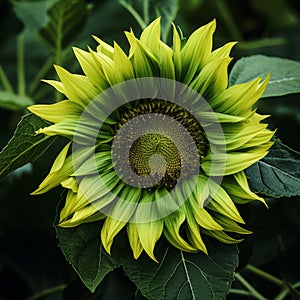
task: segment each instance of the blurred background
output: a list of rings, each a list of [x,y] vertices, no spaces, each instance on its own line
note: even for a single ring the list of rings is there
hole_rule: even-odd
[[[57,63],[72,71],[81,72],[71,49],[72,45],[85,49],[88,44],[93,48],[97,45],[90,35],[96,35],[108,43],[116,41],[126,49],[128,47],[123,31],[132,28],[138,35],[142,30],[133,16],[117,0],[95,1],[79,1],[85,8],[85,13],[81,14],[76,28],[66,33],[62,45],[62,51],[57,53],[50,41],[43,40],[41,29],[47,21],[47,11],[55,1],[17,1],[0,0],[0,77],[8,79],[12,94],[15,99],[12,105],[1,91],[6,87],[0,83],[0,146],[1,150],[12,136],[20,117],[26,113],[26,106],[31,103],[52,103],[57,96],[47,84],[41,83],[40,79],[55,79],[53,63]],[[59,149],[55,144],[37,161],[18,170],[1,182],[0,195],[0,300],[35,299],[92,299],[90,294],[82,285],[60,251],[52,225],[62,190],[58,188],[42,196],[29,196],[47,173]],[[211,0],[167,1],[151,0],[149,4],[154,17],[156,13],[155,7],[164,7],[166,16],[174,20],[185,36],[215,18],[217,19],[217,29],[214,40],[214,48],[230,41],[240,41],[231,54],[235,59],[230,66],[239,58],[255,54],[262,54],[300,61],[300,0]],[[249,228],[255,232],[240,245],[240,269],[250,281],[272,299],[278,290],[243,270],[243,266],[250,262],[287,281],[291,282],[300,281],[300,263],[299,259],[300,247],[300,201],[295,198],[268,199],[269,209],[255,204],[243,208],[243,212]],[[300,103],[299,94],[261,100],[258,108],[261,113],[273,115],[268,120],[272,129],[277,128],[277,136],[287,145],[296,150],[300,151]],[[58,288],[47,295],[34,298],[33,295],[53,287]],[[137,11],[142,8],[142,0],[133,1]],[[72,295],[71,290],[75,284],[80,291],[76,296]],[[230,294],[227,299],[242,299]],[[135,299],[130,295],[124,295],[124,299]],[[111,277],[109,283],[113,284],[115,278]]]

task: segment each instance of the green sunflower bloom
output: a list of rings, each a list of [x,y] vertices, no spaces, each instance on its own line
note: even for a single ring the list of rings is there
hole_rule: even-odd
[[[263,81],[259,78],[249,82],[228,87],[228,66],[231,60],[229,54],[235,43],[229,43],[212,52],[212,40],[216,25],[214,21],[196,30],[183,46],[175,26],[173,26],[173,46],[170,47],[160,40],[160,18],[146,28],[138,39],[132,31],[125,33],[130,45],[129,55],[125,53],[117,43],[112,46],[95,37],[99,45],[95,51],[89,48],[87,52],[74,47],[75,55],[85,75],[72,74],[59,66],[55,67],[60,81],[49,80],[45,81],[65,95],[66,100],[50,105],[35,105],[28,108],[31,112],[53,124],[38,130],[37,134],[65,136],[69,141],[57,157],[48,175],[33,194],[41,194],[59,185],[67,189],[65,205],[60,213],[60,227],[73,227],[83,223],[102,220],[101,240],[106,251],[110,253],[114,238],[122,230],[126,230],[133,255],[137,259],[144,251],[155,261],[154,251],[157,241],[164,237],[175,247],[184,251],[208,253],[202,235],[209,235],[224,243],[236,243],[240,241],[236,234],[246,234],[251,233],[239,225],[245,223],[235,205],[257,200],[265,203],[262,198],[250,191],[244,170],[265,156],[272,144],[271,139],[274,133],[268,130],[266,124],[260,122],[267,117],[258,114],[253,107],[263,94],[269,78]]]

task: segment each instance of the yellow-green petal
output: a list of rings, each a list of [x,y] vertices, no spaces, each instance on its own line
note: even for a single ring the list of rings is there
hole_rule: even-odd
[[[38,189],[31,193],[33,195],[41,194],[44,193],[57,186],[63,181],[67,179],[71,174],[73,170],[73,165],[71,160],[69,156],[67,159],[67,155],[71,142],[64,147],[56,158],[53,164],[49,173],[39,186]]]
[[[222,185],[226,191],[230,194],[234,202],[241,204],[247,203],[251,201],[257,200],[261,202],[265,205],[267,206],[267,205],[264,199],[256,194],[250,190],[246,175],[242,170],[241,172],[237,173],[232,176],[226,176],[223,181]]]
[[[228,57],[217,60],[211,62],[204,66],[197,77],[191,82],[190,86],[200,94],[204,99],[208,100],[214,97],[226,89],[228,84],[228,66],[232,59]]]
[[[78,182],[76,178],[74,177],[69,177],[69,178],[61,182],[62,187],[72,190],[73,193],[77,193],[78,191]]]
[[[111,254],[111,248],[113,241],[114,237],[120,232],[122,228],[126,226],[127,222],[114,219],[110,217],[106,217],[106,218],[101,231],[101,240],[104,247],[106,251],[110,254]]]
[[[268,149],[272,146],[273,142],[269,142],[259,146],[258,146],[245,152],[237,152],[218,153],[212,154],[210,151],[208,154],[201,162],[201,166],[205,174],[209,176],[224,176],[234,174],[244,170],[267,155]]]
[[[98,178],[100,172],[102,174],[112,170],[113,168],[112,162],[111,151],[102,151],[97,153],[90,157],[81,164],[75,171],[73,175],[75,176],[79,176],[96,175],[96,178]]]
[[[179,232],[181,226],[185,220],[185,215],[183,209],[179,209],[172,214],[171,215],[164,218],[164,223],[165,227],[164,234],[167,240],[174,246],[179,249],[183,251],[192,252],[197,252],[198,250],[194,247],[187,243],[181,236]]]
[[[93,35],[93,37],[99,44],[99,46],[97,48],[97,52],[105,55],[110,58],[112,58],[114,53],[114,48],[110,45],[105,42],[99,38]]]
[[[154,255],[154,248],[156,243],[159,239],[163,231],[163,221],[161,220],[155,220],[157,221],[153,221],[145,223],[138,223],[136,224],[138,232],[139,239],[141,243],[143,248],[150,258],[157,262],[157,260]]]
[[[98,91],[86,76],[79,75],[70,73],[66,70],[59,66],[55,66],[56,71],[64,87],[64,92],[67,97],[71,100],[75,102],[79,105],[84,108],[88,104],[90,100],[97,96]]]
[[[84,176],[80,182],[79,186],[78,195],[78,201],[85,200],[83,201],[88,201],[94,205],[97,209],[101,209],[113,201],[118,195],[118,194],[124,185],[120,180],[118,176],[113,172],[107,172],[106,174],[102,174],[100,178],[98,174],[94,175]]]
[[[87,223],[101,220],[105,218],[107,216],[100,212],[91,205],[88,205],[78,210],[76,210],[71,218],[65,220],[61,220],[59,224],[60,228],[61,227],[69,228],[77,226],[83,223]]]
[[[65,88],[63,84],[62,83],[62,82],[55,80],[41,80],[44,82],[52,86],[58,91],[63,94],[65,94]]]
[[[60,222],[67,219],[74,211],[72,209],[74,205],[75,202],[76,204],[77,193],[72,191],[73,190],[68,190],[67,196],[66,197],[65,204],[63,208],[60,213]]]
[[[39,105],[33,105],[28,107],[27,109],[31,112],[40,117],[50,122],[57,123],[64,121],[65,119],[70,117],[73,118],[77,119],[79,114],[83,111],[82,110],[77,104],[68,100],[64,100],[50,105],[43,104]]]
[[[193,208],[194,217],[198,224],[203,228],[205,228],[209,230],[221,230],[223,229],[221,225],[217,223],[211,215],[203,208],[198,208],[194,206],[192,206]]]
[[[63,136],[69,139],[72,139],[75,133],[75,130],[77,126],[78,117],[75,116],[75,119],[65,119],[62,121],[58,123],[42,128],[35,132],[38,134],[44,134],[50,136],[56,136],[58,135]],[[76,134],[79,138],[79,133],[82,138],[86,137],[85,131],[79,130],[79,127],[76,131]],[[80,127],[81,130],[83,128],[81,127]]]
[[[138,202],[140,198],[141,193],[140,189],[125,188],[121,193],[119,198],[114,207],[112,213],[112,217],[107,217],[103,225],[101,232],[101,239],[104,247],[107,252],[110,253],[111,246],[114,238],[119,232],[130,220],[134,212],[132,204],[134,204]]]
[[[114,63],[114,70],[116,73],[115,77],[120,81],[118,82],[122,82],[126,80],[132,79],[135,77],[134,74],[134,69],[130,60],[127,56],[123,51],[119,45],[115,42],[114,45],[114,53],[113,57]]]
[[[213,216],[216,221],[223,227],[224,231],[237,233],[242,234],[251,234],[252,232],[243,228],[236,223],[236,222],[231,219],[226,217],[226,216],[220,214],[214,213]]]
[[[229,57],[229,55],[232,49],[237,43],[238,42],[229,42],[223,46],[213,51],[210,56],[209,61],[212,61]]]
[[[173,59],[175,70],[175,76],[176,80],[180,80],[181,76],[181,73],[182,65],[180,51],[181,53],[181,40],[174,23],[172,23],[173,31]]]
[[[181,76],[185,84],[189,84],[195,76],[205,65],[208,61],[211,53],[212,47],[212,37],[216,27],[216,22],[214,19],[213,21],[204,26],[200,27],[198,30],[194,31],[188,39],[186,44],[183,48],[181,52],[182,66],[182,72]]]
[[[133,223],[128,223],[127,228],[127,233],[130,245],[133,252],[133,255],[135,259],[138,259],[141,254],[143,250],[143,247],[140,241],[138,232],[137,228],[137,224]]]
[[[98,89],[98,92],[105,90],[108,86],[107,80],[105,76],[102,68],[100,64],[94,59],[92,53],[91,55],[92,50],[90,49],[89,48],[90,52],[87,52],[75,47],[74,46],[73,50],[78,61],[83,71],[89,79],[92,84]]]
[[[185,205],[184,207],[185,211],[187,227],[186,230],[187,235],[191,244],[197,249],[202,251],[207,254],[207,250],[200,233],[200,228],[198,222],[196,222],[194,215],[194,211],[190,209],[189,205]]]
[[[211,209],[220,213],[238,222],[243,224],[245,223],[232,200],[225,190],[218,184],[210,178],[209,181],[210,194],[212,198],[207,204],[207,208]]]
[[[136,78],[159,76],[159,66],[157,61],[153,54],[151,53],[149,49],[142,45],[140,41],[136,39],[133,33],[131,32],[125,32],[126,36],[129,41],[131,46],[130,55],[130,59],[133,65],[135,73]]]
[[[234,244],[242,242],[245,239],[236,239],[230,236],[222,231],[218,231],[206,230],[204,228],[203,232],[208,235],[213,237],[223,243],[228,244]]]
[[[160,45],[159,46],[160,38],[160,22],[161,18],[160,17],[156,19],[145,28],[142,33],[140,37],[140,41],[142,45],[146,46],[147,48],[151,49],[152,52],[158,56],[159,55],[159,51]]]
[[[229,114],[240,116],[245,116],[247,117],[252,114],[252,107],[258,100],[262,95],[268,83],[270,77],[269,76],[260,84],[261,79],[257,78],[250,82],[234,85],[216,95],[210,100],[210,104],[213,109],[217,111],[222,111]]]

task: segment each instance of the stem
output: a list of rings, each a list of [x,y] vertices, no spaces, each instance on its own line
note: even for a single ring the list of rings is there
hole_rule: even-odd
[[[39,299],[52,294],[62,291],[66,288],[67,285],[66,284],[62,284],[62,285],[55,286],[51,288],[49,288],[37,293],[32,296],[26,299],[29,300],[34,300]]]
[[[237,273],[236,272],[235,277],[250,293],[251,293],[253,297],[254,297],[259,300],[267,300],[267,298],[266,298],[262,295],[249,283],[239,274]]]
[[[222,0],[215,0],[216,4],[220,12],[224,22],[227,26],[227,28],[231,35],[233,39],[239,41],[243,40],[243,38],[242,34],[239,29],[239,28],[234,21],[231,14],[226,1]]]
[[[149,0],[144,0],[143,3],[143,9],[144,21],[147,25],[149,22]]]
[[[57,30],[56,42],[55,53],[55,64],[60,65],[61,67],[62,61],[62,30]],[[55,98],[56,102],[59,102],[62,98],[61,94],[57,91],[55,93]],[[63,18],[59,18],[59,23],[57,27],[58,28],[63,28],[62,19]]]
[[[285,282],[276,277],[256,267],[251,265],[247,265],[245,269],[257,275],[258,276],[263,278],[276,285],[281,286],[279,287],[285,286]]]
[[[137,11],[129,4],[124,0],[119,0],[119,3],[126,9],[130,12],[133,17],[134,17],[141,28],[143,30],[147,25],[147,24],[141,17]]]
[[[276,300],[282,300],[289,294],[290,290],[288,287],[284,289],[283,289],[281,293],[275,298],[273,299]],[[294,288],[296,288],[300,287],[300,281],[297,282],[291,286]]]
[[[17,68],[18,88],[18,94],[22,96],[25,95],[25,78],[24,59],[24,35],[22,32],[17,38]]]
[[[242,295],[248,296],[252,296],[252,293],[251,292],[239,289],[230,289],[229,293],[233,294]]]
[[[45,62],[36,75],[29,88],[29,95],[33,96],[37,88],[40,83],[40,81],[45,74],[49,71],[52,66],[54,61],[54,57],[52,56],[50,56]]]
[[[61,65],[62,57],[62,47],[61,49],[62,43],[62,39],[61,30],[57,30],[55,53],[55,62],[57,65]],[[59,18],[59,24],[57,26],[58,28],[62,28],[62,18]]]
[[[14,93],[12,86],[9,81],[8,78],[5,73],[4,70],[0,64],[0,79],[3,86],[5,90],[9,92]]]
[[[251,41],[243,41],[238,44],[238,46],[240,49],[244,49],[248,50],[266,47],[274,46],[278,46],[286,44],[286,39],[284,38],[265,38],[263,39]]]
[[[166,27],[162,26],[162,39],[166,44],[168,36],[168,35],[171,28],[171,24],[169,23]],[[170,21],[176,20],[175,19],[178,11],[178,4],[172,11],[172,15],[170,17]],[[161,10],[157,9],[157,13],[158,17],[160,15],[160,11],[165,13],[166,10],[162,8],[160,9]]]

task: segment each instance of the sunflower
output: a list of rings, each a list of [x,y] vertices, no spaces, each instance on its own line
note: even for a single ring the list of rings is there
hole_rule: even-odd
[[[191,252],[202,251],[208,253],[202,235],[209,235],[224,243],[238,243],[241,235],[251,233],[240,225],[244,222],[235,204],[243,204],[255,200],[265,203],[261,197],[250,191],[244,170],[265,156],[272,144],[271,139],[274,132],[267,130],[267,124],[260,122],[267,117],[259,115],[253,107],[262,95],[269,80],[258,78],[253,81],[228,87],[228,66],[231,60],[229,55],[235,41],[212,51],[212,40],[216,25],[215,20],[195,31],[184,44],[173,24],[173,46],[169,47],[160,38],[160,18],[144,29],[139,39],[131,31],[125,33],[130,45],[129,54],[125,53],[115,41],[113,47],[96,37],[98,44],[96,51],[73,48],[84,75],[72,74],[59,66],[54,66],[61,81],[45,80],[67,98],[55,104],[30,106],[29,111],[52,123],[47,127],[39,129],[36,133],[50,136],[57,135],[66,137],[69,141],[56,158],[48,175],[33,194],[42,194],[59,185],[67,189],[65,204],[60,213],[59,226],[72,227],[88,222],[101,221],[101,242],[109,254],[114,238],[122,230],[127,230],[128,239],[135,259],[144,251],[155,261],[155,245],[159,239],[164,238],[171,244],[181,250]]]

